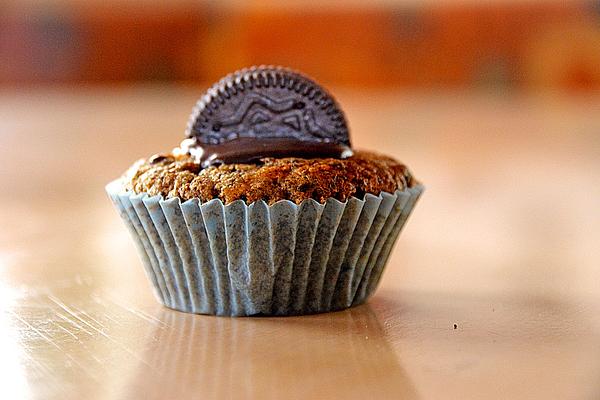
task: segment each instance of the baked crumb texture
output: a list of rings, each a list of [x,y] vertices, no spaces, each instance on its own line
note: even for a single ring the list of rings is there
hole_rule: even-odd
[[[321,203],[326,202],[328,198],[334,198],[343,202],[352,196],[362,198],[367,192],[376,195],[383,191],[392,193],[397,190],[413,187],[416,183],[405,166],[391,158],[367,152],[355,152],[355,156],[345,159],[324,158],[316,159],[286,158],[281,159],[269,158],[264,159],[258,164],[231,164],[201,169],[189,155],[156,155],[148,159],[136,162],[123,177],[125,189],[137,193],[159,194],[166,198],[179,197],[182,201],[197,198],[204,202],[217,198],[227,204],[237,200],[243,200],[248,204],[261,199],[270,204],[283,200],[289,200],[299,204],[304,200],[311,198]]]

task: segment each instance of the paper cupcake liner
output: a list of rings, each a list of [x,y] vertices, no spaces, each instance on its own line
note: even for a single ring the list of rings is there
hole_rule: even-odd
[[[280,201],[270,206],[261,200],[250,204],[238,200],[225,206],[219,198],[201,204],[197,198],[182,203],[178,198],[168,199],[123,191],[119,181],[114,181],[105,187],[136,243],[147,274],[158,298],[165,306],[185,312],[231,316],[260,315],[295,315],[339,310],[362,303],[375,291],[390,253],[399,234],[423,189],[419,186],[394,193],[368,194],[362,199],[352,197],[344,203],[330,198],[324,205],[309,199],[298,205],[288,200]]]

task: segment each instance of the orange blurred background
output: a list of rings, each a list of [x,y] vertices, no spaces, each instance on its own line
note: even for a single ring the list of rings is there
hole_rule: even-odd
[[[73,0],[31,0],[10,2],[5,0],[0,7],[0,87],[16,87],[46,84],[137,83],[150,82],[173,83],[210,82],[235,69],[254,64],[271,63],[291,66],[318,78],[324,84],[366,87],[423,88],[437,87],[533,90],[549,88],[569,93],[600,89],[600,1],[493,1],[484,3],[473,1],[447,2],[386,0],[364,1],[224,1],[218,2],[178,0],[174,1],[93,0],[84,2]]]

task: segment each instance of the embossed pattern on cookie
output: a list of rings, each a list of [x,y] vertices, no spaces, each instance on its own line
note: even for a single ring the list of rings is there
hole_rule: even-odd
[[[195,139],[199,144],[216,145],[243,138],[269,139],[288,139],[312,143],[333,143],[350,147],[347,124],[343,113],[331,95],[311,79],[295,71],[283,67],[261,66],[244,69],[228,75],[208,90],[195,106],[187,126],[186,137]]]

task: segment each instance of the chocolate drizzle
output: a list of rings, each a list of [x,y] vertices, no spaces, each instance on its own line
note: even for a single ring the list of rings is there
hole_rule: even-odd
[[[225,77],[211,88],[196,105],[189,120],[187,131],[189,152],[195,155],[204,167],[220,163],[241,163],[252,162],[264,157],[300,157],[304,158],[325,157],[343,158],[352,154],[346,121],[343,113],[331,95],[313,81],[297,72],[280,67],[263,66],[240,70]]]

